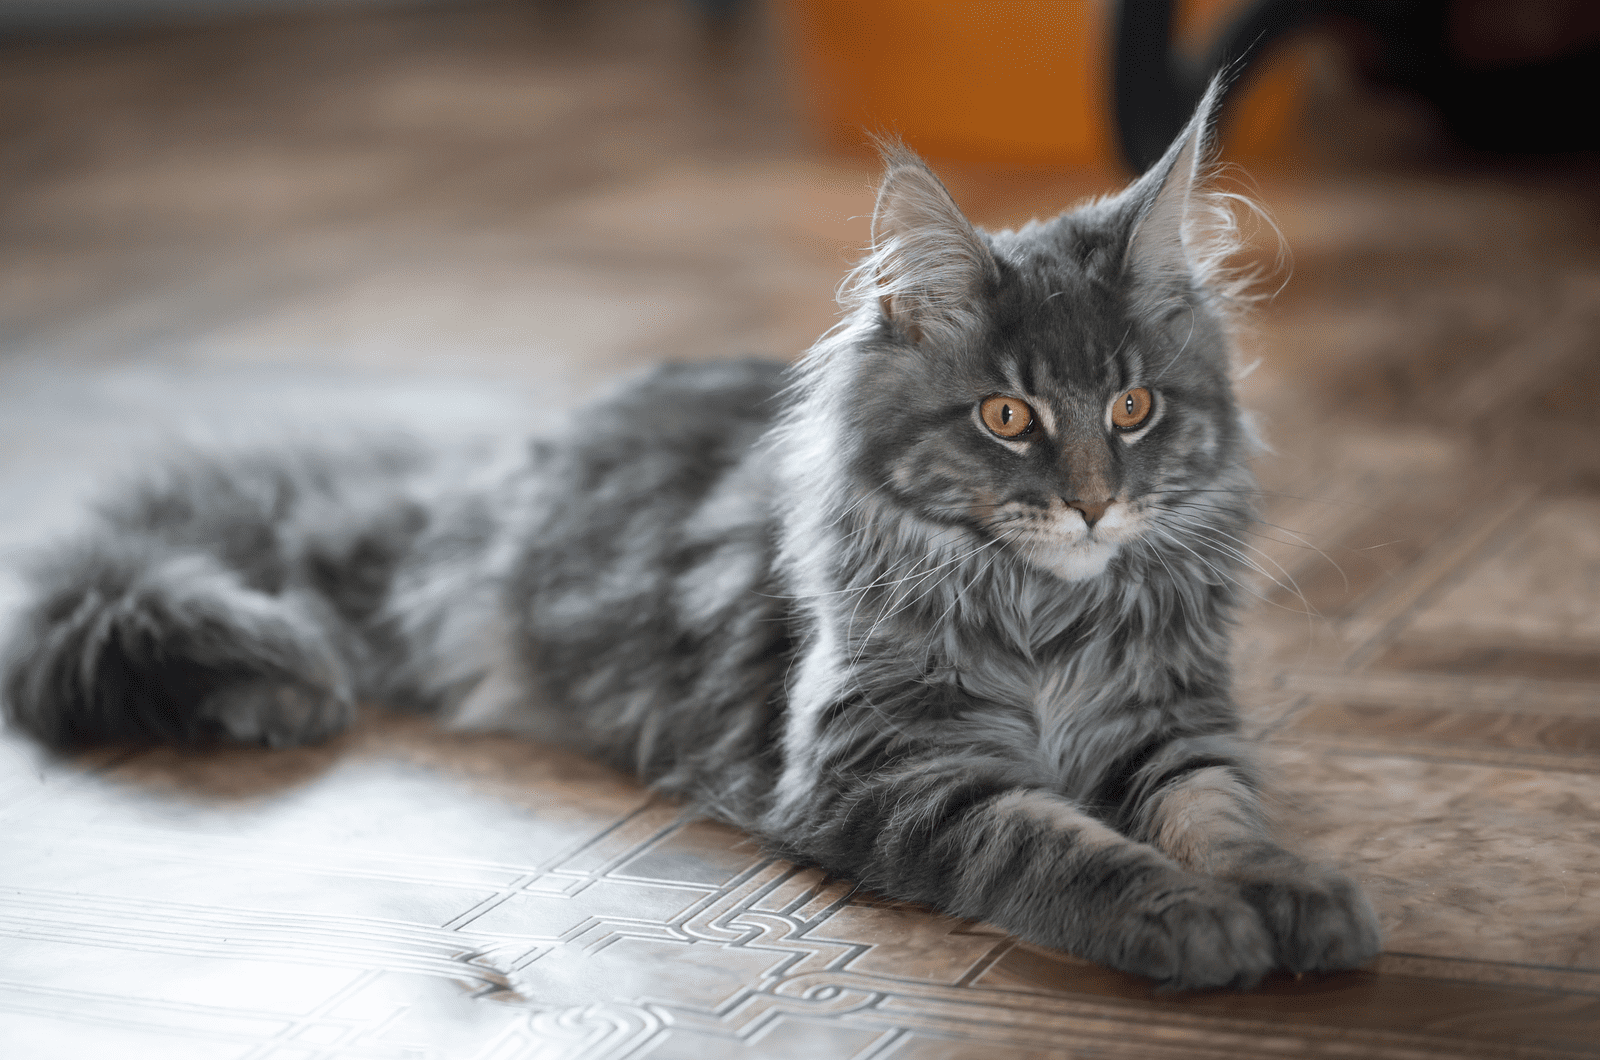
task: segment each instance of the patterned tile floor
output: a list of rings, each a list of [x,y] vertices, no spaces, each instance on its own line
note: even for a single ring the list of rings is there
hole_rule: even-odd
[[[1382,912],[1388,952],[1358,974],[1270,981],[1258,993],[1177,996],[969,923],[887,904],[786,864],[580,757],[508,738],[449,736],[375,710],[357,731],[325,747],[278,753],[111,750],[63,762],[9,735],[0,742],[0,1053],[20,1058],[799,1057],[1563,1057],[1600,1055],[1600,361],[1600,230],[1594,165],[1465,162],[1402,144],[1409,117],[1376,162],[1335,154],[1259,178],[1296,258],[1293,281],[1257,315],[1245,352],[1262,363],[1242,384],[1274,449],[1260,461],[1268,522],[1251,545],[1265,572],[1239,638],[1243,700],[1277,770],[1275,796],[1286,835],[1362,878]],[[779,62],[761,31],[707,40],[676,5],[527,5],[350,15],[0,46],[0,245],[0,561],[70,520],[92,485],[166,436],[228,437],[338,423],[403,423],[438,432],[513,430],[658,357],[793,356],[831,321],[831,289],[865,235],[871,170],[807,147],[786,104]],[[950,185],[980,223],[1013,224],[1105,187],[1101,178],[949,168]],[[0,615],[16,592],[0,573]]]

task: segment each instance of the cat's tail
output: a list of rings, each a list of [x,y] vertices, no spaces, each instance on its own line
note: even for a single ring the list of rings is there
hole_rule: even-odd
[[[216,738],[281,745],[311,742],[344,728],[354,715],[354,698],[347,668],[333,651],[323,604],[310,594],[258,592],[213,555],[142,535],[122,535],[102,530],[51,552],[32,570],[32,604],[19,616],[0,666],[5,709],[13,723],[53,746],[64,747],[108,741],[192,742]]]

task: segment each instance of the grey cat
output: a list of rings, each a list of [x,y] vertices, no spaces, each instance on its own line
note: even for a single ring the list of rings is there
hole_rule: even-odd
[[[1178,987],[1250,986],[1275,965],[1298,971],[1355,967],[1378,950],[1373,910],[1349,879],[1282,850],[1264,828],[1257,775],[1230,696],[1228,633],[1238,604],[1239,539],[1252,520],[1248,433],[1230,383],[1228,203],[1203,180],[1213,91],[1164,158],[1125,192],[1016,231],[977,231],[920,159],[890,147],[873,221],[873,248],[843,287],[844,318],[795,369],[754,362],[663,369],[581,412],[560,438],[521,446],[505,461],[400,442],[181,460],[103,506],[86,533],[44,555],[5,665],[4,696],[11,721],[56,747],[122,740],[309,743],[348,726],[360,698],[440,712],[452,725],[509,728],[574,743],[759,836],[774,850],[871,887]]]

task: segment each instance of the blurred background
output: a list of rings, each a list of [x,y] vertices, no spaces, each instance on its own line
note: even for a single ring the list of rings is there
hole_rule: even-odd
[[[1169,140],[1213,68],[1238,71],[1221,120],[1227,176],[1276,218],[1252,246],[1266,294],[1241,339],[1242,389],[1272,448],[1259,459],[1266,523],[1248,545],[1255,599],[1239,637],[1241,699],[1280,768],[1285,829],[1360,877],[1377,900],[1391,943],[1373,978],[1340,980],[1323,1008],[1262,994],[1227,1017],[1418,1034],[1405,1055],[1494,1055],[1495,1043],[1589,1056],[1600,1035],[1600,437],[1600,170],[1593,82],[1600,63],[1600,5],[1575,1],[983,3],[930,0],[436,0],[0,0],[0,616],[16,591],[11,562],[27,544],[69,524],[98,481],[165,439],[380,423],[447,432],[537,429],[608,381],[662,360],[798,355],[834,321],[833,290],[866,241],[875,173],[868,133],[893,132],[927,156],[977,224],[1011,227],[1121,186]],[[16,740],[0,746],[0,823],[14,852],[6,894],[73,889],[113,904],[28,914],[27,922],[119,924],[118,894],[173,886],[141,857],[268,829],[278,802],[250,803],[248,824],[227,799],[300,792],[272,834],[307,863],[380,847],[516,860],[501,811],[461,812],[444,833],[389,817],[402,785],[358,812],[341,798],[339,755],[418,758],[427,736],[264,758],[151,757],[50,765]],[[62,999],[64,1016],[6,1024],[45,1055],[94,1055],[70,1027],[91,1007],[72,928],[0,955],[2,996]],[[902,978],[981,984],[961,930],[821,902],[836,935]],[[602,835],[639,793],[573,765],[535,768],[502,748],[490,805],[542,806],[558,786],[575,833]],[[235,860],[190,864],[181,886],[232,909],[322,907],[329,883],[307,875],[261,896]],[[988,1007],[1043,1005],[1038,996],[1143,998],[1141,986],[1035,954]],[[202,822],[127,809],[126,794],[62,796],[61,780],[108,769],[109,784],[183,793],[212,808]],[[126,840],[86,883],[55,844],[110,822]],[[683,866],[755,855],[712,829],[650,870],[681,890]],[[203,1008],[195,982],[249,984],[202,962],[153,977],[152,996]],[[366,914],[467,932],[475,917],[372,893]],[[588,1000],[672,977],[599,976]],[[433,770],[486,753],[432,741]],[[774,983],[735,961],[718,972],[759,992]],[[626,898],[616,916],[656,924],[649,900]],[[493,1049],[479,1009],[450,1015]],[[892,1020],[861,1056],[901,1049]],[[127,1056],[144,1032],[107,1015]],[[279,1055],[234,1030],[235,1055]]]
[[[1244,340],[1243,363],[1262,366],[1244,383],[1278,455],[1261,470],[1367,496],[1415,454],[1446,452],[1470,465],[1486,494],[1521,483],[1592,484],[1600,474],[1589,401],[1596,390],[1596,113],[1584,101],[1600,59],[1600,7],[1570,0],[1504,4],[1483,0],[1222,0],[984,3],[977,0],[537,0],[407,3],[366,0],[0,0],[0,449],[11,507],[0,548],[75,512],[86,463],[125,460],[139,439],[297,418],[317,423],[367,417],[449,427],[538,426],[539,409],[565,407],[608,380],[662,359],[797,355],[834,320],[833,289],[866,240],[874,170],[869,134],[895,133],[929,157],[978,224],[1012,226],[1122,185],[1168,143],[1214,68],[1236,71],[1221,122],[1228,179],[1274,215],[1290,257],[1265,227],[1252,246],[1268,295]],[[1369,454],[1354,466],[1323,466],[1348,451]],[[1349,548],[1403,536],[1383,530]],[[1344,577],[1321,563],[1311,581]]]

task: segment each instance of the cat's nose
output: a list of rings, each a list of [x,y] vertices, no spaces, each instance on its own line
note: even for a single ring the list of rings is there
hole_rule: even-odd
[[[1103,516],[1113,501],[1109,499],[1098,501],[1080,500],[1067,501],[1067,505],[1080,511],[1083,516],[1088,527],[1092,529]]]

